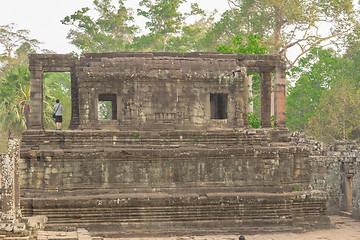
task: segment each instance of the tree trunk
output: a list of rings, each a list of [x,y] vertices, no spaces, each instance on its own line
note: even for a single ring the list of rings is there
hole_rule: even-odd
[[[165,34],[164,41],[163,53],[164,51],[165,53],[166,48],[167,38],[168,38],[168,34]]]

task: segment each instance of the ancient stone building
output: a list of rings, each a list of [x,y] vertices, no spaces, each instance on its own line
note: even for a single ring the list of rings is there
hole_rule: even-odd
[[[23,215],[45,214],[49,219],[49,229],[64,226],[81,226],[105,236],[121,236],[193,233],[237,233],[242,230],[247,232],[297,230],[304,228],[327,226],[328,220],[325,214],[329,194],[315,186],[314,179],[317,173],[313,168],[314,156],[325,156],[325,150],[314,151],[309,142],[300,143],[285,127],[285,64],[278,56],[204,53],[92,53],[83,55],[78,59],[70,55],[46,54],[30,55],[31,91],[30,129],[23,134],[20,166]],[[42,78],[44,72],[71,72],[71,96],[72,104],[70,129],[66,131],[45,131],[43,127]],[[247,72],[259,72],[261,77],[261,129],[249,129],[247,119]],[[110,119],[100,119],[99,106],[104,102],[111,106]],[[271,87],[274,91],[275,118],[274,127],[270,125]]]

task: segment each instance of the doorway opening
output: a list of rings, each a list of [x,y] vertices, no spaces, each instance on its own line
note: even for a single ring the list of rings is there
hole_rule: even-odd
[[[61,112],[63,121],[61,127],[63,130],[67,130],[70,124],[71,119],[72,115],[72,108],[71,85],[71,76],[70,72],[45,72],[43,76],[43,125],[46,130],[52,130],[56,129],[54,118],[52,116],[54,112],[54,105],[56,104],[56,100],[59,99],[60,103],[64,108],[64,111]]]

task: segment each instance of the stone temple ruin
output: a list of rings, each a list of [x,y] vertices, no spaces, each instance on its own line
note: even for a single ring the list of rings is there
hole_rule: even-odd
[[[360,198],[353,193],[360,184],[356,177],[359,169],[359,153],[355,145],[350,149],[339,143],[329,148],[311,138],[288,131],[285,124],[285,64],[279,56],[208,53],[91,53],[82,55],[79,59],[71,55],[49,54],[30,55],[31,97],[30,128],[23,135],[21,146],[20,175],[21,208],[24,216],[44,215],[48,217],[47,229],[56,229],[69,226],[82,227],[101,236],[145,236],[191,234],[243,233],[275,231],[296,231],[306,228],[316,228],[330,226],[326,212],[337,212],[341,210],[351,210],[354,216],[360,216]],[[44,72],[71,72],[71,123],[68,131],[45,131],[43,127],[43,106],[42,77]],[[259,72],[261,77],[261,129],[249,129],[247,119],[247,72]],[[99,102],[111,102],[111,119],[99,119]],[[270,122],[271,94],[274,90],[274,128]]]

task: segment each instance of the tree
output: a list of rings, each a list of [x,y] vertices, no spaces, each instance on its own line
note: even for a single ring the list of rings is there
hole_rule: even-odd
[[[33,51],[37,48],[40,43],[38,40],[29,37],[29,30],[22,29],[16,30],[16,26],[13,22],[9,24],[0,26],[0,49],[3,49],[3,52],[0,53],[0,63],[2,63],[4,67],[11,68],[11,66],[19,64],[19,60],[24,60],[24,58],[20,58],[21,56],[25,56],[25,52]]]
[[[167,42],[166,51],[175,52],[186,52],[201,51],[206,48],[200,40],[205,37],[207,31],[211,26],[213,22],[215,11],[208,16],[202,16],[200,20],[195,21],[194,23],[183,26],[178,36],[171,36]]]
[[[232,44],[228,45],[220,45],[216,47],[217,52],[228,52],[244,54],[265,54],[267,51],[266,47],[262,44],[260,37],[257,35],[249,34],[246,39],[245,41],[244,38],[240,36],[234,36],[232,40]]]
[[[26,65],[20,65],[8,71],[4,77],[0,78],[0,125],[3,130],[9,130],[12,134],[16,136],[20,136],[22,132],[26,129],[29,121],[30,99],[30,74]]]
[[[287,125],[291,131],[296,131],[307,132],[309,128],[309,122],[320,109],[319,108],[324,94],[328,94],[329,91],[333,92],[338,87],[342,85],[341,81],[354,81],[355,77],[354,73],[357,66],[351,59],[338,56],[333,50],[329,49],[313,48],[305,58],[301,58],[298,63],[299,66],[293,67],[290,72],[290,78],[296,80],[294,86],[289,86],[286,100],[287,108]]]
[[[334,140],[358,140],[360,137],[360,91],[359,86],[356,86],[355,82],[350,79],[341,79],[340,81],[336,81],[332,88],[321,96],[320,102],[317,110],[313,116],[309,120],[309,126],[308,133],[316,137],[320,140],[327,142]]]
[[[213,25],[209,28],[204,37],[199,40],[200,45],[204,48],[201,49],[204,51],[214,51],[218,45],[229,45],[233,42],[233,38],[236,36],[246,39],[249,34],[255,34],[263,38],[263,37],[259,32],[255,33],[256,32],[250,30],[244,23],[243,18],[239,9],[233,9],[224,12],[221,16],[220,20],[212,24]]]
[[[136,51],[163,51],[174,50],[174,48],[168,47],[170,38],[173,38],[173,42],[181,41],[177,36],[181,35],[181,31],[184,30],[184,33],[195,33],[192,31],[198,32],[201,28],[183,28],[186,26],[185,19],[189,16],[198,15],[205,16],[204,11],[198,7],[196,3],[191,4],[191,11],[188,13],[182,13],[178,10],[182,4],[187,2],[187,0],[143,0],[139,2],[140,7],[145,7],[145,9],[138,9],[138,15],[147,18],[146,27],[150,32],[150,33],[134,39],[134,43],[131,47]]]
[[[248,0],[228,0],[229,5],[231,6],[234,13],[236,8],[238,12],[234,17],[240,18],[242,22],[240,28],[247,29],[248,33],[256,33],[262,38],[270,53],[275,54],[281,54],[288,63],[290,69],[295,63],[298,60],[313,48],[329,40],[345,34],[352,30],[358,23],[359,15],[351,0],[334,1],[330,0],[316,0],[312,1],[298,0],[264,0],[260,1]],[[299,48],[300,52],[293,61],[288,56],[288,50],[295,46]],[[328,31],[319,31],[323,28],[327,28]]]
[[[61,22],[63,24],[73,26],[76,28],[70,30],[67,37],[71,42],[73,44],[83,52],[101,52],[124,51],[126,47],[132,40],[137,30],[136,26],[132,24],[133,20],[132,12],[124,6],[124,1],[118,0],[118,7],[116,7],[111,4],[111,0],[94,0],[93,3],[99,16],[97,19],[93,19],[89,14],[90,8],[86,7],[79,10],[70,16],[66,16]]]

